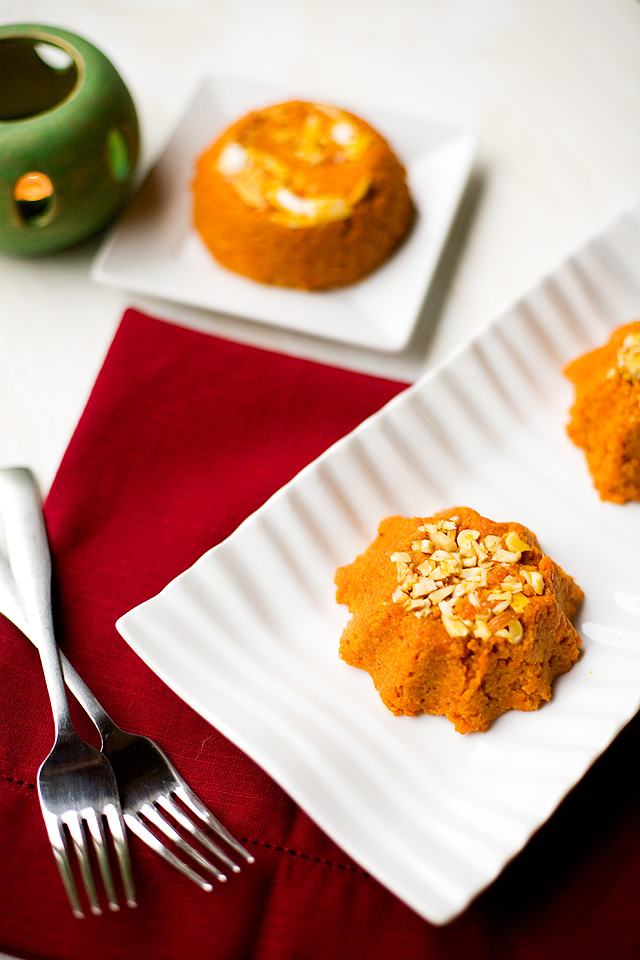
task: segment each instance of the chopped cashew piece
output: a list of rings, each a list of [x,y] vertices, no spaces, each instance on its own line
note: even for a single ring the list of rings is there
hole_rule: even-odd
[[[412,541],[411,550],[392,553],[389,559],[396,564],[398,586],[391,599],[419,617],[440,617],[450,637],[465,637],[471,634],[477,639],[488,641],[494,637],[506,639],[513,644],[521,643],[524,633],[521,616],[530,602],[531,594],[542,595],[546,589],[544,580],[538,569],[519,565],[522,554],[534,548],[513,529],[502,537],[488,535],[483,538],[478,530],[457,527],[458,518],[451,518],[423,524],[419,529],[424,538]],[[488,587],[488,573],[495,570],[491,582]],[[472,620],[468,618],[473,608]]]

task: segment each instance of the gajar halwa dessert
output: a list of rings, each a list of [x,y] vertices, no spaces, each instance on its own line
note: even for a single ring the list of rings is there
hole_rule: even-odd
[[[292,100],[252,112],[235,123],[199,157],[193,185],[193,210],[196,229],[216,260],[226,268],[262,283],[308,290],[321,290],[344,286],[363,279],[390,257],[408,234],[414,218],[414,207],[408,188],[404,168],[382,136],[360,117],[336,107]]]
[[[602,500],[620,503],[640,500],[640,320],[617,329],[605,345],[579,357],[566,367],[565,372],[575,385],[575,399],[567,428],[569,436],[576,445],[584,450],[594,484]]]
[[[427,518],[390,517],[381,522],[376,540],[352,563],[336,571],[337,602],[348,605],[351,616],[340,640],[340,656],[346,663],[368,671],[384,704],[396,715],[445,715],[460,733],[486,730],[494,719],[509,709],[532,711],[551,698],[553,682],[578,659],[581,639],[570,622],[584,597],[581,589],[554,561],[542,553],[534,533],[518,523],[496,523],[468,508],[458,507]]]

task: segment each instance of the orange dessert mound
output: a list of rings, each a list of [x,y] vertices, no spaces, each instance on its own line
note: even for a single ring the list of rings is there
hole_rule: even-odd
[[[361,280],[387,260],[408,234],[415,215],[403,167],[383,137],[360,117],[329,105],[292,101],[252,112],[235,123],[199,157],[193,185],[193,212],[196,229],[216,260],[226,268],[262,283],[314,291],[344,286]]]
[[[569,620],[577,611],[584,595],[572,578],[542,552],[534,533],[518,523],[496,523],[463,506],[425,518],[390,517],[381,522],[376,540],[352,563],[336,570],[337,602],[348,605],[351,616],[340,640],[340,657],[348,664],[368,671],[384,704],[396,715],[444,714],[460,733],[486,731],[494,719],[509,709],[534,710],[551,698],[553,681],[567,671],[578,658],[581,639]]]
[[[640,500],[640,320],[617,329],[605,345],[579,357],[566,367],[565,372],[575,385],[575,399],[567,428],[569,436],[576,445],[584,450],[593,481],[601,499],[617,503]]]

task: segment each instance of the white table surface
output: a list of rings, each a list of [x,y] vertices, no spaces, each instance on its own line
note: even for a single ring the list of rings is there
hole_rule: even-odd
[[[211,73],[316,91],[328,102],[370,103],[381,110],[474,129],[481,138],[477,164],[416,335],[402,354],[384,356],[140,297],[92,282],[89,271],[101,237],[54,256],[35,259],[0,258],[0,465],[30,464],[47,492],[125,308],[132,303],[155,314],[227,337],[360,370],[411,380],[477,331],[559,262],[630,207],[640,197],[640,2],[633,0],[265,0],[0,0],[0,23],[35,22],[60,26],[87,37],[110,57],[129,86],[140,114],[145,168],[157,156],[202,77]]]

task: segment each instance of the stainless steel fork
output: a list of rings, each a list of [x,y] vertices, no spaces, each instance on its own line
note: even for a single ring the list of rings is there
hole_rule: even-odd
[[[196,871],[162,841],[167,840],[208,875],[224,882],[226,877],[212,857],[236,874],[241,869],[228,853],[234,853],[249,864],[255,860],[209,811],[191,789],[159,746],[149,738],[127,732],[118,727],[104,709],[64,655],[60,653],[65,681],[100,733],[103,754],[109,759],[116,778],[125,824],[142,840],[169,863],[207,892],[213,888],[211,882]],[[37,645],[37,640],[26,618],[11,570],[0,552],[0,611],[11,620]],[[206,830],[227,846],[228,852],[210,838]],[[49,555],[46,542],[43,547]]]
[[[33,640],[39,651],[54,717],[55,739],[53,748],[38,770],[37,789],[45,824],[51,845],[74,915],[80,918],[84,916],[69,853],[74,848],[92,914],[100,915],[101,910],[92,872],[89,837],[92,843],[110,908],[116,911],[119,907],[110,866],[106,832],[110,834],[120,868],[126,900],[130,907],[136,904],[118,789],[111,765],[105,755],[80,738],[72,724],[54,632],[51,611],[51,568],[46,531],[40,507],[40,498],[33,474],[23,467],[0,470],[0,490],[6,539],[12,569],[21,593]]]

